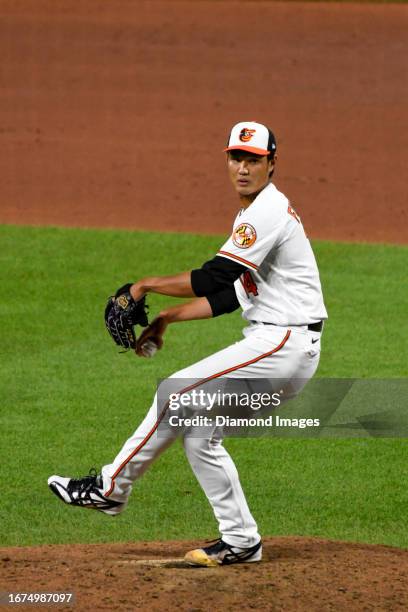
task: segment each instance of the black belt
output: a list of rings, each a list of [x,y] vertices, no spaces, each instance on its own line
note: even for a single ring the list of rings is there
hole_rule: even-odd
[[[323,321],[318,321],[320,322],[313,323],[308,325],[308,330],[316,332],[321,332],[323,328]]]
[[[309,324],[307,326],[308,331],[321,332],[323,328],[323,321],[320,321],[315,323]],[[277,325],[269,322],[261,322],[261,324],[266,325]],[[255,321],[251,321],[251,323],[260,323],[256,321]],[[287,326],[290,327],[290,326],[291,325]]]

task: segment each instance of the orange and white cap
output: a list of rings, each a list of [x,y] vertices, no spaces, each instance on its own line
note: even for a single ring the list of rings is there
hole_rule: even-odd
[[[231,131],[227,147],[223,151],[238,150],[242,150],[261,155],[267,155],[276,151],[276,140],[271,130],[264,125],[253,121],[248,122],[241,122],[235,125]]]

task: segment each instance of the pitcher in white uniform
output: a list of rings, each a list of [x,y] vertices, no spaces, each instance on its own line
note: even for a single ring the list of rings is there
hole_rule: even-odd
[[[202,380],[226,378],[302,380],[305,384],[314,374],[319,362],[321,333],[327,314],[324,304],[316,261],[299,217],[287,199],[271,182],[276,162],[276,142],[273,133],[264,125],[252,121],[239,123],[232,128],[226,149],[228,174],[239,197],[240,209],[235,219],[231,235],[214,258],[200,268],[173,276],[146,278],[132,284],[131,293],[135,301],[148,293],[195,299],[166,309],[145,329],[138,340],[136,352],[141,357],[148,355],[146,341],[153,342],[161,350],[166,327],[171,323],[219,316],[241,307],[243,317],[248,323],[243,332],[244,339],[174,374],[171,378]],[[261,539],[255,520],[250,511],[232,459],[222,444],[222,430],[214,425],[205,437],[192,435],[191,429],[182,438],[187,458],[212,507],[219,526],[220,539],[212,545],[189,551],[185,557],[187,563],[204,566],[260,561],[262,557]],[[111,515],[120,513],[127,504],[133,484],[178,436],[180,431],[164,436],[158,435],[159,420],[156,395],[146,417],[123,447],[113,462],[103,467],[100,474],[95,473],[79,479],[57,476],[50,477],[48,483],[52,491],[67,504],[96,509]]]

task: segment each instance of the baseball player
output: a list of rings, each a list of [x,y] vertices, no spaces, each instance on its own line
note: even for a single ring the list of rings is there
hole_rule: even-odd
[[[224,378],[302,380],[296,392],[313,376],[319,363],[321,333],[327,314],[324,304],[316,261],[299,217],[287,199],[271,182],[277,158],[275,136],[265,125],[251,121],[238,123],[231,130],[226,151],[228,174],[240,203],[231,235],[215,256],[200,268],[172,276],[145,278],[129,286],[129,299],[137,302],[149,293],[195,299],[165,309],[145,329],[137,340],[136,353],[142,357],[148,354],[147,346],[156,346],[161,350],[166,329],[169,324],[190,320],[216,317],[240,308],[247,323],[241,340],[174,374],[172,378],[206,381]],[[203,566],[260,561],[262,556],[261,538],[245,497],[235,465],[222,443],[222,430],[214,425],[205,436],[183,435],[182,439],[187,458],[212,507],[219,525],[220,539],[210,545],[188,552],[184,558],[190,564]],[[146,417],[123,447],[112,463],[104,466],[101,471],[80,479],[53,476],[47,481],[51,490],[67,504],[96,509],[110,515],[118,514],[126,507],[134,481],[140,477],[177,436],[158,436],[159,419],[157,393]]]

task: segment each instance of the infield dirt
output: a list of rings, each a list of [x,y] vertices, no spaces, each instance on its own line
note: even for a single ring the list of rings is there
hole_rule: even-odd
[[[32,592],[75,592],[75,606],[58,606],[53,609],[90,611],[101,610],[177,610],[193,612],[213,612],[217,610],[301,611],[352,610],[406,610],[408,606],[408,552],[386,546],[373,546],[295,537],[266,539],[264,546],[264,560],[260,563],[211,568],[192,568],[182,563],[185,551],[197,546],[197,542],[184,542],[142,543],[102,545],[43,546],[35,548],[0,548],[1,571],[0,590]]]
[[[230,127],[239,120],[257,120],[269,124],[277,135],[279,157],[275,183],[292,201],[312,238],[407,243],[406,163],[408,144],[408,82],[406,75],[408,5],[215,1],[163,2],[89,0],[79,3],[72,0],[0,0],[0,49],[1,59],[0,134],[2,165],[2,194],[0,222],[229,233],[237,201],[228,184],[223,152]]]
[[[279,157],[275,184],[289,195],[313,238],[407,243],[406,171],[408,95],[406,72],[408,11],[405,5],[312,4],[269,2],[150,2],[106,1],[0,0],[0,51],[2,59],[0,90],[2,185],[0,222],[228,233],[236,201],[227,183],[222,152],[230,125],[241,119],[265,121],[276,131]],[[268,610],[408,610],[408,551],[393,548],[290,537],[265,539],[265,560],[260,564],[211,569],[190,569],[179,563],[185,551],[198,543],[180,542],[48,546],[0,549],[2,591],[75,591],[77,610]]]

